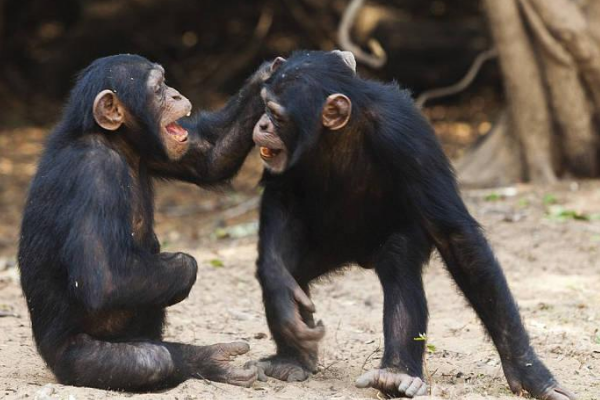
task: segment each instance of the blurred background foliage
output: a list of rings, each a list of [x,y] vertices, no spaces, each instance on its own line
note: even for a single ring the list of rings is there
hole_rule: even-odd
[[[279,55],[284,56],[297,49],[337,49],[337,29],[342,15],[348,4],[347,0],[196,0],[0,0],[0,110],[0,123],[14,125],[28,123],[45,124],[54,121],[76,73],[96,58],[114,53],[138,53],[164,65],[170,82],[192,100],[196,108],[216,107],[239,88],[245,78],[264,60]],[[464,75],[477,54],[491,46],[488,27],[479,0],[394,0],[365,3],[352,27],[352,36],[356,43],[365,48],[369,40],[375,39],[387,50],[388,62],[377,70],[359,64],[361,74],[387,80],[395,79],[418,94],[425,90],[454,83]],[[494,112],[493,104],[501,93],[497,66],[490,62],[467,91],[432,104],[463,104],[465,113]],[[461,110],[431,109],[433,119],[455,120],[460,120]],[[485,115],[474,115],[475,127],[459,125],[457,129],[464,136],[477,131],[478,125],[486,120]]]
[[[168,82],[193,101],[195,110],[218,108],[241,87],[244,81],[263,61],[301,49],[339,49],[338,30],[342,17],[350,3],[346,0],[0,0],[0,172],[0,256],[14,254],[18,238],[18,227],[26,189],[33,174],[46,136],[59,117],[62,106],[78,72],[98,57],[119,53],[138,53],[166,67]],[[390,1],[366,1],[350,27],[352,41],[368,52],[370,41],[377,40],[387,53],[387,61],[380,69],[371,68],[360,62],[358,68],[361,75],[388,81],[394,79],[418,95],[426,90],[454,83],[464,75],[477,55],[492,45],[483,7],[479,0],[394,0]],[[251,155],[233,185],[237,191],[222,193],[199,192],[196,187],[177,183],[159,184],[157,203],[157,230],[166,243],[179,243],[185,238],[196,242],[213,238],[245,236],[255,230],[259,191],[257,185],[262,169],[259,157]],[[426,110],[448,154],[458,158],[473,141],[489,131],[502,105],[502,79],[496,62],[487,62],[468,89],[456,95],[428,102]],[[188,223],[192,215],[196,224]]]

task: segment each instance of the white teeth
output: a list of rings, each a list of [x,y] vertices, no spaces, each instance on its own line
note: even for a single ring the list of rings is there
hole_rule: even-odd
[[[192,116],[191,115],[191,111],[190,111],[185,115],[188,117]]]

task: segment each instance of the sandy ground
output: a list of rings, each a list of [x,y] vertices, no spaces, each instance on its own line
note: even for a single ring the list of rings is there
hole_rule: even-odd
[[[471,210],[484,226],[508,277],[537,351],[559,380],[585,400],[600,399],[600,219],[600,182],[563,183],[550,188],[518,186],[508,190],[465,191],[464,196]],[[313,292],[319,318],[323,319],[328,331],[321,348],[320,371],[306,382],[289,384],[272,380],[247,389],[195,380],[186,382],[171,390],[152,394],[130,394],[59,385],[38,356],[32,341],[26,306],[20,291],[17,268],[13,266],[18,223],[24,190],[38,148],[32,148],[28,157],[13,158],[10,166],[0,163],[0,210],[3,220],[0,226],[0,311],[9,316],[0,318],[0,399],[107,399],[130,398],[186,400],[197,399],[340,399],[377,398],[377,391],[356,389],[352,383],[364,370],[377,366],[382,353],[382,292],[374,273],[355,268],[315,285]],[[256,251],[256,173],[243,172],[238,193],[210,194],[186,184],[161,184],[157,189],[157,231],[165,249],[188,251],[199,260],[198,280],[188,300],[169,309],[167,339],[199,344],[244,340],[250,343],[252,350],[238,362],[270,355],[274,350],[265,321],[258,284],[254,278]],[[425,276],[430,312],[429,343],[436,348],[425,357],[431,387],[431,399],[513,399],[504,378],[497,354],[472,311],[458,293],[438,257],[434,256]]]

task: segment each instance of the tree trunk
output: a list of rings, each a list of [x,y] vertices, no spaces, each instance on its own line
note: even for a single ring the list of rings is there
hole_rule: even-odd
[[[518,142],[510,133],[511,125],[507,112],[503,112],[497,122],[484,140],[478,143],[457,162],[455,166],[461,186],[468,187],[488,187],[505,186],[521,179],[523,172],[523,166],[521,153]]]
[[[590,34],[594,39],[596,43],[600,43],[600,1],[596,0],[588,0],[583,6],[582,12],[586,17],[588,27]]]
[[[589,40],[584,40],[585,33],[583,31],[586,25],[578,8],[569,0],[543,0],[545,4],[540,4],[538,0],[521,0],[525,16],[540,48],[539,54],[544,70],[554,116],[560,131],[560,142],[567,169],[578,175],[593,176],[597,171],[596,136],[593,124],[593,111],[579,77],[576,60],[566,48],[567,44],[565,38],[570,38],[571,48],[579,48],[578,53],[593,54],[592,49],[582,50],[589,46]],[[564,39],[559,41],[556,37]],[[557,13],[560,8],[561,14]]]
[[[473,185],[487,186],[515,178],[515,162],[522,162],[524,171],[520,178],[543,183],[554,182],[556,172],[588,177],[598,176],[600,167],[598,126],[600,105],[600,1],[591,0],[583,4],[585,11],[580,8],[581,3],[571,0],[483,0],[498,53],[504,80],[510,122],[500,122],[504,127],[487,136],[490,143],[479,145],[456,164],[460,181]],[[518,149],[512,157],[506,157],[506,151],[512,147]],[[499,178],[503,171],[509,171],[507,180]],[[522,158],[516,160],[517,154],[522,154]]]
[[[516,0],[484,0],[486,11],[491,24],[491,30],[498,52],[503,75],[508,104],[509,114],[513,123],[514,132],[523,147],[528,177],[531,181],[548,183],[556,180],[552,166],[551,149],[551,140],[552,128],[540,72],[533,49],[521,20]]]

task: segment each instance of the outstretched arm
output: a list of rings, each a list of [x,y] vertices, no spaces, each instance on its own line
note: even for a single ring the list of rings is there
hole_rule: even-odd
[[[181,125],[188,130],[190,143],[189,151],[178,161],[152,162],[150,168],[153,175],[158,177],[170,179],[177,179],[200,185],[213,185],[232,178],[238,171],[247,155],[253,146],[252,135],[253,128],[263,112],[264,106],[260,96],[261,84],[269,77],[271,63],[266,62],[253,74],[243,87],[221,110],[214,112],[201,112],[191,118],[181,121]]]

